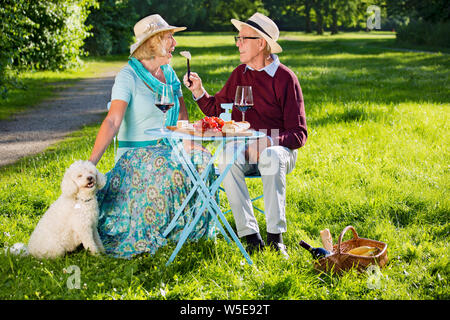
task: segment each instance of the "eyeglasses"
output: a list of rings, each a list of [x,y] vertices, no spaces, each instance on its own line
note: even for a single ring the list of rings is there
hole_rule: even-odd
[[[243,37],[239,36],[235,36],[234,39],[235,37],[235,43],[239,43],[237,42],[242,41],[246,39],[260,39],[260,37],[249,37],[241,36]]]

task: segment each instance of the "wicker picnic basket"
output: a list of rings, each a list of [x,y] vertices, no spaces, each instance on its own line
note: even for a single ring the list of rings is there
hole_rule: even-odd
[[[342,231],[338,239],[338,243],[334,245],[332,254],[324,258],[319,259],[315,264],[315,268],[320,271],[340,273],[355,267],[362,272],[370,265],[375,264],[381,268],[388,262],[387,251],[387,244],[383,242],[364,238],[359,238],[358,234],[353,226],[347,226]],[[362,246],[378,247],[379,251],[375,256],[365,256],[349,254],[347,252],[352,249]],[[350,229],[353,233],[353,239],[342,242],[344,235]]]

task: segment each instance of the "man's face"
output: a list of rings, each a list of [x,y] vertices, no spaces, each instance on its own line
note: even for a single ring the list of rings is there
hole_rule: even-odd
[[[248,64],[252,62],[258,56],[263,53],[263,48],[262,44],[264,43],[264,39],[253,29],[247,26],[243,26],[239,33],[239,37],[258,37],[258,39],[241,39],[237,41],[236,45],[239,49],[240,55],[240,61],[243,63]]]

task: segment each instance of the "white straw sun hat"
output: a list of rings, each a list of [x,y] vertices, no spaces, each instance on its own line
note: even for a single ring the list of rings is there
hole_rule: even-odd
[[[250,17],[245,23],[235,19],[231,19],[232,24],[240,31],[243,25],[250,27],[259,33],[268,43],[271,49],[271,53],[277,53],[282,52],[281,46],[276,42],[279,37],[279,30],[277,26],[271,19],[266,16],[262,14],[257,12]]]
[[[130,55],[132,55],[136,49],[144,43],[147,39],[156,34],[165,31],[171,31],[175,32],[182,31],[186,29],[186,27],[179,27],[171,26],[158,14],[153,14],[142,19],[135,24],[134,29],[134,33],[136,38],[136,42],[130,46]]]

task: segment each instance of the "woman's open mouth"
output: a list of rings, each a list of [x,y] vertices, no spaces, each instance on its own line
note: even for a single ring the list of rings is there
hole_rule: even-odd
[[[172,58],[173,57],[172,52],[174,52],[175,48],[173,47],[169,49],[168,52],[168,56],[167,54],[168,58]]]

